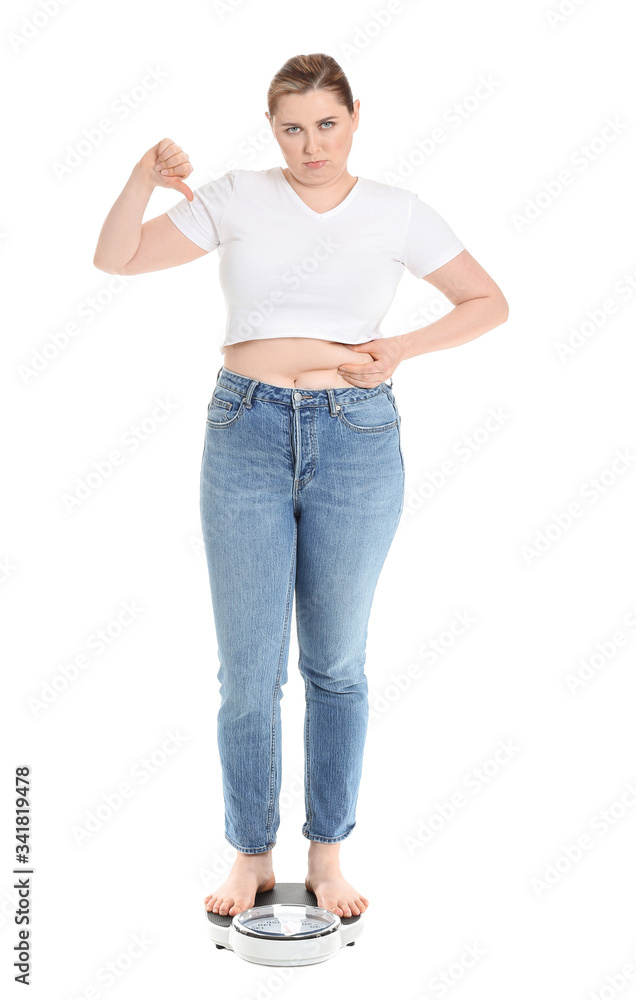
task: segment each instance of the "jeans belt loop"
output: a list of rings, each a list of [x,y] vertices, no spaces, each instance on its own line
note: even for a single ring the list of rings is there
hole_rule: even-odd
[[[332,416],[336,416],[337,414],[334,391],[331,387],[326,389],[328,395],[330,414]]]
[[[247,390],[245,397],[245,407],[250,409],[252,405],[251,400],[252,395],[255,389],[258,384],[258,380],[252,380]]]

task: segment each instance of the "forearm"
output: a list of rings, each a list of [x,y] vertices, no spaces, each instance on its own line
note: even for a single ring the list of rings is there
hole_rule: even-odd
[[[448,314],[420,329],[398,336],[402,350],[402,360],[438,350],[455,347],[475,339],[506,321],[508,317],[508,305],[503,297],[485,296],[478,298],[470,299],[455,306]]]
[[[100,233],[93,262],[96,267],[109,273],[115,273],[121,268],[136,254],[141,238],[141,227],[144,214],[154,187],[137,163],[125,186],[107,216]]]

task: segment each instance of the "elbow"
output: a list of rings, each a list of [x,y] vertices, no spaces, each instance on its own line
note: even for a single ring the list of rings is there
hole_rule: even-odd
[[[119,274],[123,273],[121,268],[114,268],[110,265],[106,265],[105,263],[100,261],[97,257],[93,257],[93,265],[98,269],[106,273],[111,274]]]
[[[496,326],[501,325],[507,321],[509,316],[509,306],[507,301],[503,295],[498,295],[496,301],[496,308],[493,310],[496,317]]]

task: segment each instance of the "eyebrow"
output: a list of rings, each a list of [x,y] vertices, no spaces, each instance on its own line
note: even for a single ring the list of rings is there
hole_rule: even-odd
[[[325,121],[332,120],[338,120],[340,116],[332,115],[330,116],[326,116],[315,122],[315,124],[319,124]],[[280,126],[292,126],[290,125],[298,126],[299,123],[291,122],[283,122]]]

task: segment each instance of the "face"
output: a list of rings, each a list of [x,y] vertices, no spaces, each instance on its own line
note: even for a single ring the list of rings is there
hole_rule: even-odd
[[[349,114],[347,107],[337,102],[334,93],[323,89],[304,94],[284,95],[278,101],[275,114],[269,121],[288,167],[293,175],[301,181],[318,184],[331,180],[345,172],[354,133],[358,126],[359,100],[355,101],[353,115]]]

